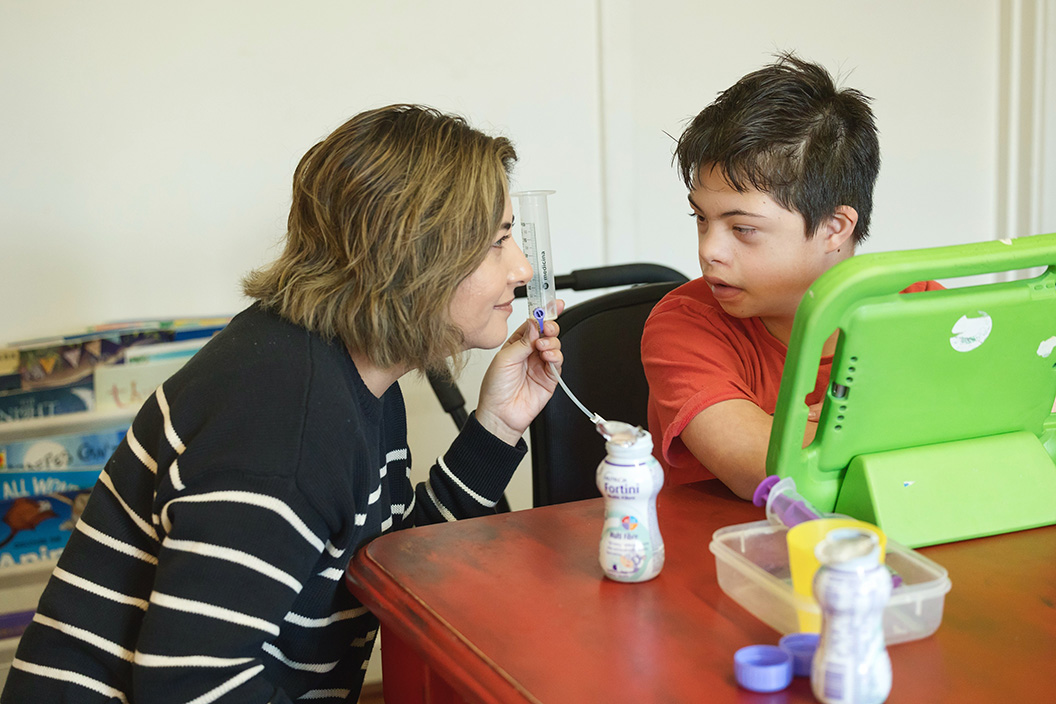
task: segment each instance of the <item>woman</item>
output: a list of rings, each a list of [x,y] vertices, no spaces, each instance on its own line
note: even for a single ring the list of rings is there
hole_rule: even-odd
[[[424,483],[411,487],[403,400],[396,380],[411,370],[440,369],[467,349],[502,345],[515,289],[532,277],[531,267],[510,237],[513,221],[507,183],[516,152],[506,139],[487,137],[456,118],[420,106],[399,105],[359,114],[307,152],[296,169],[285,251],[274,263],[245,277],[243,290],[255,300],[147,401],[105,469],[23,637],[2,698],[2,702],[223,702],[356,701],[378,623],[343,587],[343,570],[354,550],[378,534],[414,525],[492,513],[525,449],[521,436],[557,385],[546,366],[562,362],[557,324],[548,321],[543,335],[526,322],[504,343],[485,376],[476,411]]]

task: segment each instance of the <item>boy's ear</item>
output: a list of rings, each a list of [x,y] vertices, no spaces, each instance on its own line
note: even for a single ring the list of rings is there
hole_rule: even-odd
[[[825,219],[819,227],[816,237],[824,238],[825,249],[827,253],[834,252],[845,246],[853,246],[854,242],[853,234],[858,220],[858,213],[853,207],[845,205],[839,205],[831,216]]]

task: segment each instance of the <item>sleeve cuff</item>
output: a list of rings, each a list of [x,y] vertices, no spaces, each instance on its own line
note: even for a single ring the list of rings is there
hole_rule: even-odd
[[[527,453],[527,444],[522,437],[515,446],[511,446],[490,433],[475,419],[475,412],[470,414],[464,426],[444,456],[445,464],[460,480],[477,493],[493,501],[499,501],[514,472]]]

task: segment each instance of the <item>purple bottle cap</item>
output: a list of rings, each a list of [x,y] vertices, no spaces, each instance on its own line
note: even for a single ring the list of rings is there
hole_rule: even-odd
[[[775,475],[769,475],[757,487],[753,495],[752,501],[755,506],[760,507],[765,506],[771,488],[782,479]]]
[[[734,656],[735,677],[739,685],[749,690],[759,692],[776,692],[785,688],[791,683],[793,668],[792,657],[780,647],[771,645],[751,645],[739,649]]]
[[[820,638],[818,633],[799,632],[786,635],[779,640],[779,647],[784,650],[791,656],[794,676],[810,676],[814,653],[817,648]]]

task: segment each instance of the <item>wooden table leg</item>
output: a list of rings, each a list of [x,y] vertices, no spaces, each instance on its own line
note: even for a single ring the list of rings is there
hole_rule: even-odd
[[[382,653],[382,682],[386,702],[394,704],[414,703],[429,704],[467,704],[468,700],[459,695],[442,677],[423,662],[413,647],[391,630],[382,627],[381,649]]]

